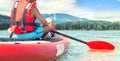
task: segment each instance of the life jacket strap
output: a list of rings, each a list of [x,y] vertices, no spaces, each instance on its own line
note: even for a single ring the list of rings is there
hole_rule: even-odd
[[[29,8],[32,3],[33,2],[29,2],[26,6],[23,13],[22,20],[21,19],[20,23],[21,21],[22,33],[25,33],[25,24],[27,24],[26,21],[26,17],[28,8]]]
[[[23,24],[26,26],[36,26],[38,24],[33,23],[29,23],[27,22]],[[21,22],[10,21],[11,24],[14,25],[19,25],[17,26],[21,25]]]
[[[16,1],[14,6],[13,17],[13,22],[16,18],[16,13],[18,5],[18,1]]]

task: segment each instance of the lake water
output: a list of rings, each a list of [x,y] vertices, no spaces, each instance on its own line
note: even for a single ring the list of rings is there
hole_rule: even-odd
[[[86,45],[82,43],[78,42],[74,40],[70,40],[70,46],[68,52],[61,57],[60,56],[60,61],[120,61],[120,31],[62,31],[63,33],[77,38],[83,40],[87,42],[88,41],[100,40],[108,42],[114,45],[115,46],[115,50],[110,52],[91,52],[89,51],[89,47]],[[0,37],[8,37],[7,31],[0,31]]]
[[[62,57],[61,56],[61,61],[120,61],[120,31],[63,31],[64,33],[80,39],[86,41],[87,41],[102,40],[110,43],[114,45],[115,46],[115,50],[110,52],[90,52],[88,51],[89,49],[87,45],[81,43],[74,40],[70,40],[70,47],[68,53],[66,54]]]

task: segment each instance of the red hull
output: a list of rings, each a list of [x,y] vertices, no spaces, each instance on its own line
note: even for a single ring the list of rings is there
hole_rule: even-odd
[[[68,39],[64,37],[60,36],[58,37],[62,39],[62,40],[55,42],[47,42],[43,43],[40,41],[29,41],[31,42],[27,41],[22,41],[20,42],[21,41],[11,42],[0,42],[0,61],[47,61],[51,59],[55,58],[55,57],[60,55],[67,51],[69,44]]]

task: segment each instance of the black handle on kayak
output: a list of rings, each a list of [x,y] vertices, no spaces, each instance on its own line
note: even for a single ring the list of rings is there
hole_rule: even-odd
[[[81,42],[85,44],[86,44],[88,43],[84,41],[73,37],[67,35],[54,30],[52,30],[50,31],[61,35],[69,38],[75,40],[79,42]]]

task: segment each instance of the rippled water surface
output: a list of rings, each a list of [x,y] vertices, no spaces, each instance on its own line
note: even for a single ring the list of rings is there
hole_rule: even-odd
[[[70,38],[70,46],[68,52],[61,57],[60,60],[61,61],[120,61],[120,31],[62,31],[63,33],[74,37],[85,41],[87,42],[88,41],[100,40],[108,42],[114,45],[115,46],[115,50],[110,52],[91,52],[89,51],[89,47],[86,45],[82,43],[78,42],[74,40],[71,40]],[[7,31],[0,31],[0,37],[8,37],[8,35]]]
[[[110,52],[93,52],[87,50],[90,50],[88,46],[82,43],[78,42],[74,40],[70,40],[70,46],[69,51],[65,55],[61,57],[61,61],[120,61],[120,31],[62,31],[66,34],[72,36],[76,38],[78,38],[87,42],[88,41],[90,41],[99,40],[108,42],[114,45],[115,46],[115,50]]]

